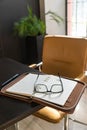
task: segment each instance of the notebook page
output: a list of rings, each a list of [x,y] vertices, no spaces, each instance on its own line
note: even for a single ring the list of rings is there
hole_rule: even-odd
[[[42,93],[36,93],[32,96],[40,98],[53,103],[61,105],[64,105],[68,98],[71,93],[75,87],[77,83],[76,81],[70,80],[63,78],[61,78],[63,85],[63,89],[65,90],[61,93],[54,94],[50,93],[51,94],[47,93],[49,94],[45,93],[44,94]],[[16,93],[16,94],[18,93],[22,95],[26,95],[28,96],[33,94],[34,86],[35,80],[36,82],[37,74],[29,74],[27,75],[23,78],[23,79],[16,83],[6,90],[8,92]],[[49,75],[40,75],[37,81],[37,83],[41,84],[45,84],[49,87],[47,88],[50,89],[51,85],[55,83],[56,83],[58,82],[54,79],[58,78],[57,76]],[[44,81],[48,78],[49,79],[47,83]]]

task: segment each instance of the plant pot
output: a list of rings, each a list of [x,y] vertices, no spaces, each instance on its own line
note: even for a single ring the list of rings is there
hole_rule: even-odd
[[[42,35],[38,35],[40,36],[30,36],[26,37],[25,42],[25,60],[26,58],[25,63],[28,64],[37,63],[41,61],[42,61],[42,56],[43,42],[43,37],[45,36]]]

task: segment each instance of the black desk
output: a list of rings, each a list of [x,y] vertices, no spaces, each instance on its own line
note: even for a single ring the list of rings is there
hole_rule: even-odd
[[[14,99],[12,99],[8,97],[2,96],[0,94],[0,130],[2,130],[12,125],[22,119],[33,113],[41,108],[42,108],[42,106],[38,104],[33,102],[31,103],[29,103],[21,101]],[[32,72],[33,70],[33,72],[36,70],[30,69],[25,65],[21,65],[23,64],[17,62],[10,59],[9,59],[3,58],[5,59],[0,59],[0,88],[2,83],[10,78],[12,78],[10,77],[16,74],[16,73],[21,74],[25,72]]]

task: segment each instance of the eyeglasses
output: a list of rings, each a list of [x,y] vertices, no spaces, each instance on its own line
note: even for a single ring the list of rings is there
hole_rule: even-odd
[[[63,92],[63,84],[61,79],[59,75],[57,79],[56,78],[56,83],[51,85],[50,89],[47,88],[49,87],[45,84],[42,83],[40,84],[36,82],[38,82],[39,74],[38,74],[34,84],[34,92],[40,93],[44,93],[48,92],[53,93],[59,93]],[[46,79],[44,81],[46,82],[43,83],[47,82],[48,82],[48,81],[50,78],[50,76],[46,77]]]

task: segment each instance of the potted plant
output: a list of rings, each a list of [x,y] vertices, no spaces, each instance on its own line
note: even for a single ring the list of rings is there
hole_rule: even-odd
[[[24,61],[28,64],[31,64],[32,63],[41,61],[42,45],[43,40],[42,42],[42,40],[45,33],[45,23],[41,20],[38,18],[37,17],[35,14],[33,14],[32,8],[28,7],[28,14],[27,16],[22,18],[17,22],[14,23],[14,33],[20,37],[20,38],[25,39],[26,53],[26,61]],[[39,45],[39,49],[38,47]]]

